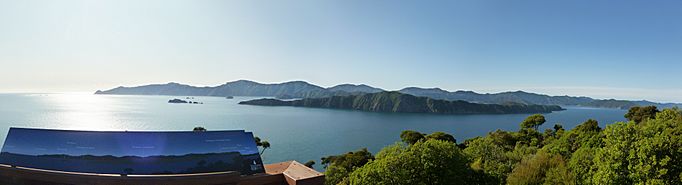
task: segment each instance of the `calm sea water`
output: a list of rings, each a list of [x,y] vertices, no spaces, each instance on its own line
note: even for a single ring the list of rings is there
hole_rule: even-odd
[[[3,143],[9,127],[20,127],[89,130],[165,130],[170,131],[191,130],[196,126],[202,126],[210,130],[241,129],[249,131],[269,141],[273,146],[262,155],[264,162],[269,163],[290,160],[304,162],[315,159],[319,165],[320,157],[353,151],[365,147],[374,153],[385,146],[397,142],[401,131],[409,129],[427,133],[442,131],[453,134],[458,141],[486,134],[497,129],[508,130],[517,130],[520,122],[528,115],[524,114],[504,115],[442,115],[420,114],[375,113],[355,111],[289,107],[274,107],[238,105],[239,101],[252,99],[256,97],[237,97],[230,99],[215,97],[195,97],[195,101],[205,102],[199,105],[189,104],[167,104],[168,99],[185,97],[161,96],[134,96],[71,94],[0,94],[0,143]],[[547,122],[541,129],[550,128],[556,123],[561,123],[566,128],[571,128],[590,118],[598,120],[602,127],[609,123],[624,121],[625,110],[568,107],[568,110],[546,114]],[[317,170],[322,168],[316,164]]]

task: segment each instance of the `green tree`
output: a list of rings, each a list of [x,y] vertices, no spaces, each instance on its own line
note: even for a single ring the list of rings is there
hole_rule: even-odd
[[[348,183],[362,185],[368,184],[387,185],[428,185],[451,184],[469,184],[472,172],[467,165],[467,160],[458,147],[454,143],[440,140],[427,140],[423,142],[418,142],[410,146],[398,144],[384,149],[377,155],[377,159],[356,170],[350,174]]]
[[[595,184],[592,180],[592,175],[593,177],[595,169],[594,167],[595,154],[597,150],[596,148],[586,147],[582,147],[577,150],[571,154],[571,158],[568,162],[568,166],[574,175],[576,180],[577,184]]]
[[[506,175],[512,170],[514,163],[507,155],[507,151],[501,145],[497,145],[491,138],[487,137],[481,137],[467,142],[466,147],[463,152],[469,159],[472,163],[470,165],[472,169],[482,171],[487,174],[493,177],[498,181],[502,182],[506,179]]]
[[[590,119],[585,122],[575,127],[574,130],[582,132],[597,132],[601,131],[601,129],[598,125],[598,123],[596,120]]]
[[[608,125],[604,131],[605,136],[604,141],[604,147],[597,150],[595,158],[595,167],[597,170],[593,177],[593,181],[597,184],[634,184],[631,179],[628,178],[629,172],[628,168],[630,151],[633,150],[633,144],[636,139],[637,135],[636,125],[631,123],[615,123],[617,124]]]
[[[347,185],[348,183],[348,177],[349,175],[352,171],[340,166],[335,165],[331,165],[327,167],[326,166],[326,171],[324,172],[325,176],[325,185]]]
[[[664,110],[664,112],[659,114],[661,119],[656,119],[643,122],[636,126],[638,128],[637,137],[633,144],[634,151],[630,151],[630,170],[633,172],[628,175],[633,181],[639,184],[682,184],[682,121],[677,118],[681,117],[679,111],[676,117],[662,116],[666,114],[673,114],[668,110]]]
[[[604,147],[597,150],[595,160],[595,168],[597,169],[593,178],[594,182],[600,184],[682,184],[682,145],[682,115],[677,111],[669,109],[657,114],[655,119],[646,119],[638,124],[635,121],[627,123],[618,123],[610,125],[604,130]]]
[[[434,132],[434,133],[427,135],[425,138],[430,140],[431,139],[439,140],[444,141],[453,142],[451,143],[456,143],[456,139],[450,134],[449,134],[442,132]]]
[[[404,130],[406,131],[402,131],[402,132],[400,135],[401,140],[406,143],[411,145],[416,143],[419,141],[423,140],[425,137],[425,135],[419,132],[411,130]]]
[[[261,156],[263,154],[265,150],[270,148],[271,146],[269,142],[267,141],[262,141],[261,144],[262,150],[260,152]]]
[[[334,165],[341,166],[348,169],[355,167],[361,166],[374,159],[374,157],[365,147],[359,150],[354,152],[349,152],[341,155],[337,155],[325,157],[322,158],[322,164],[326,166],[329,165]]]
[[[519,140],[519,138],[515,135],[518,135],[511,132],[505,131],[503,131],[498,129],[498,130],[489,133],[486,137],[491,139],[492,143],[501,147],[505,149],[506,150],[510,150],[514,149],[515,146]]]
[[[588,147],[593,148],[602,146],[602,139],[601,128],[598,127],[597,121],[591,119],[577,126],[573,129],[562,133],[561,134],[557,134],[558,138],[547,143],[543,146],[543,150],[549,153],[554,154],[559,154],[566,158],[570,158],[571,154],[577,150],[582,147]]]
[[[522,129],[515,133],[517,140],[517,145],[520,144],[532,146],[536,146],[540,147],[542,144],[543,134],[534,129]]]
[[[632,122],[611,124],[602,130],[597,121],[590,119],[570,130],[566,130],[558,124],[541,134],[537,129],[544,121],[543,115],[532,115],[524,120],[519,131],[513,132],[498,130],[490,133],[486,136],[468,139],[457,146],[453,136],[442,132],[437,132],[427,135],[414,131],[401,132],[401,138],[403,142],[386,147],[378,153],[375,160],[367,156],[370,152],[362,151],[324,158],[322,162],[327,167],[326,176],[328,184],[619,184],[682,184],[682,111],[676,108],[659,111],[654,108],[645,108],[638,110],[631,110],[627,116]]]
[[[356,169],[364,165],[375,158],[366,148],[362,149],[354,152],[349,152],[345,154],[325,157],[321,159],[321,164],[326,167],[325,176],[325,184],[335,185],[340,183],[344,184],[347,179],[348,175]]]
[[[527,158],[518,163],[511,173],[509,175],[507,179],[507,184],[514,185],[529,185],[552,184],[575,184],[575,178],[566,165],[562,157],[558,155],[554,155],[543,152],[538,152],[538,153]]]
[[[538,130],[539,126],[540,126],[546,122],[545,117],[541,114],[533,114],[535,115],[528,116],[521,124],[521,128],[524,129],[529,129],[531,128],[535,130]]]
[[[658,114],[659,110],[655,106],[651,106],[641,107],[637,106],[635,107],[631,107],[624,117],[628,119],[629,121],[633,121],[636,123],[640,123],[645,120],[648,119],[654,119],[657,112]]]
[[[560,124],[555,124],[553,128],[554,128],[555,132],[563,131],[564,129],[562,125]]]
[[[305,166],[309,168],[313,168],[313,166],[317,163],[313,160],[309,160],[308,162],[304,163],[304,167]]]
[[[267,148],[268,150],[271,146],[269,142],[264,140],[260,140],[262,139],[258,137],[254,137],[254,139],[256,143],[256,145],[262,148],[260,152],[258,152],[262,155]]]

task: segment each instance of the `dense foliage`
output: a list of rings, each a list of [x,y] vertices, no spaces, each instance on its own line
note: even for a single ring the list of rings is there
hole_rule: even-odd
[[[682,184],[682,113],[678,108],[659,110],[654,107],[633,107],[626,116],[630,121],[611,124],[602,129],[596,121],[590,119],[570,130],[566,130],[559,124],[540,133],[537,128],[545,122],[543,115],[532,115],[522,122],[519,131],[507,131],[497,130],[484,137],[476,137],[457,144],[453,136],[442,132],[436,132],[428,135],[413,131],[405,131],[399,135],[403,142],[389,146],[380,151],[375,158],[365,150],[327,158],[323,162],[327,167],[327,184],[572,184]]]
[[[375,184],[398,185],[429,185],[450,184],[454,183],[461,184],[468,182],[470,170],[467,164],[467,160],[459,148],[454,143],[446,141],[432,139],[416,143],[412,145],[407,145],[400,143],[387,147],[378,154],[376,159],[357,169],[349,175],[349,184]]]
[[[354,152],[349,152],[345,154],[335,156],[331,156],[322,158],[322,165],[326,166],[325,177],[325,184],[346,184],[347,178],[349,174],[357,168],[362,166],[374,159],[374,156],[365,148]]]
[[[633,121],[636,123],[639,123],[646,119],[651,119],[655,118],[655,115],[659,112],[655,106],[647,106],[645,107],[636,107],[630,108],[628,112],[625,116],[628,120]]]
[[[424,140],[436,140],[447,141],[452,143],[456,143],[456,139],[452,135],[442,132],[435,132],[431,134],[427,135],[416,131],[409,130],[406,130],[401,133],[400,137],[403,142],[411,145]]]

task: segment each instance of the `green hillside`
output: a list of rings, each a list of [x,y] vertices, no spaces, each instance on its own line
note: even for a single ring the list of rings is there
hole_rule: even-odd
[[[298,100],[287,101],[274,99],[260,99],[240,102],[240,104],[252,105],[275,106],[290,106],[358,110],[374,112],[424,113],[447,114],[502,114],[525,113],[545,113],[563,110],[560,106],[548,105],[529,105],[516,103],[500,104],[484,104],[472,103],[464,101],[453,101],[439,100],[426,97],[419,97],[398,92],[393,91],[391,92],[383,92],[344,96],[335,96],[324,98],[306,98]]]

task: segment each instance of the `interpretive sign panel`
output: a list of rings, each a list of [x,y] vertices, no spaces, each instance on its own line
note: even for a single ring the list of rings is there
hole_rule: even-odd
[[[252,133],[239,130],[235,131],[173,132],[139,132],[117,131],[80,131],[18,128],[11,128],[6,139],[0,154],[0,164],[5,164],[23,167],[73,172],[112,174],[184,174],[214,172],[237,171],[244,175],[259,173],[264,173],[262,162]]]

